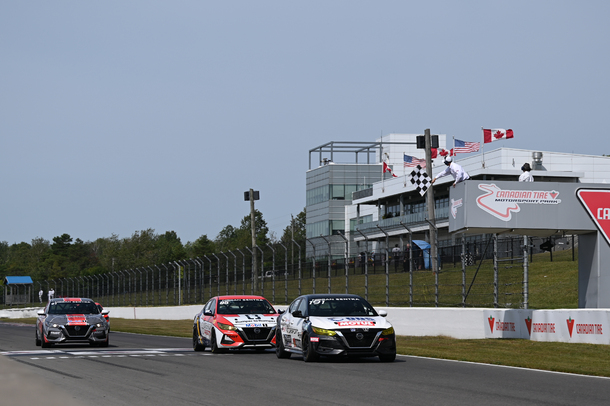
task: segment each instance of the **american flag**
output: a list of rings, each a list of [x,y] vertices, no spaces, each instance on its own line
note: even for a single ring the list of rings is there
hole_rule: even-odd
[[[404,154],[404,167],[415,167],[419,165],[423,168],[427,167],[426,166],[426,161],[425,159],[421,159]]]
[[[454,154],[461,153],[466,153],[475,152],[479,151],[480,146],[480,142],[467,142],[456,139],[455,140]]]

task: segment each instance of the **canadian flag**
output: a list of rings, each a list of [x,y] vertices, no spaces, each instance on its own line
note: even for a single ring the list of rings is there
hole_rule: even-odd
[[[394,174],[392,170],[386,163],[387,162],[383,162],[383,173],[388,172],[390,172],[394,178],[398,176]]]
[[[496,140],[513,138],[513,129],[504,130],[506,129],[483,129],[484,139],[484,143],[489,143]]]

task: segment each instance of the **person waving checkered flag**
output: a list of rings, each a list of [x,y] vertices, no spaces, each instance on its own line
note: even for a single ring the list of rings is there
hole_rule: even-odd
[[[409,179],[412,184],[416,186],[416,190],[420,193],[421,196],[424,196],[428,189],[431,183],[429,175],[426,173],[420,165],[416,165],[418,166],[409,174]]]

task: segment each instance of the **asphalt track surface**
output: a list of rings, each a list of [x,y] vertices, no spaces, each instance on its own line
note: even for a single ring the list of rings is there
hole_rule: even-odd
[[[183,405],[288,404],[311,405],[315,404],[336,405],[486,405],[610,405],[610,379],[451,361],[399,356],[394,363],[381,363],[376,358],[348,360],[322,360],[316,363],[304,363],[301,358],[294,355],[288,360],[279,360],[272,351],[258,353],[247,351],[216,355],[206,352],[191,351],[191,339],[140,335],[112,332],[109,348],[94,348],[85,344],[56,346],[45,351],[34,345],[34,327],[0,322],[0,404],[10,406],[22,404],[69,405]]]

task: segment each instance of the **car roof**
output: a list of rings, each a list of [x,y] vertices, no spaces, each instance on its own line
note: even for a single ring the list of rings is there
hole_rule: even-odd
[[[344,298],[349,297],[354,298],[358,298],[362,299],[362,297],[358,295],[352,294],[341,294],[329,293],[327,294],[311,294],[303,295],[300,297],[315,298],[335,298],[333,297],[340,298]]]
[[[222,295],[224,296],[219,296],[215,297],[216,299],[221,300],[242,299],[257,299],[268,300],[262,296],[252,295]]]
[[[90,302],[94,303],[92,299],[86,298],[81,298],[71,297],[69,298],[55,298],[50,300],[50,302],[56,303],[67,302]]]

